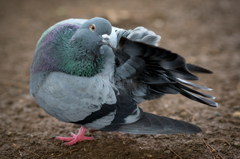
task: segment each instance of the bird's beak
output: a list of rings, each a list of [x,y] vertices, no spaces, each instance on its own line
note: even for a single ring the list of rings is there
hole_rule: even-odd
[[[106,34],[103,34],[102,37],[102,41],[100,41],[104,44],[102,45],[106,45],[112,48],[113,48],[112,44],[110,40],[110,36]]]

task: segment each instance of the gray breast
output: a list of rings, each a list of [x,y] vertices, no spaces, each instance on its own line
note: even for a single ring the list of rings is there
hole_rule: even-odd
[[[88,116],[93,112],[100,110],[102,104],[116,104],[116,98],[114,90],[113,85],[110,81],[108,76],[100,74],[90,78],[86,77],[80,77],[74,76],[59,72],[53,72],[48,75],[39,88],[36,92],[33,92],[36,101],[41,108],[42,108],[49,114],[64,122],[74,122],[82,120]]]

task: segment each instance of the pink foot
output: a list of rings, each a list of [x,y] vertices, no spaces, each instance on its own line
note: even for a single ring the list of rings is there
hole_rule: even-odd
[[[92,140],[95,138],[91,137],[84,136],[84,134],[86,130],[86,129],[85,127],[81,127],[77,135],[76,135],[73,133],[71,133],[71,136],[73,137],[63,137],[57,136],[56,139],[59,140],[65,141],[69,141],[71,142],[66,142],[65,145],[71,145],[75,144],[80,141],[87,140]]]

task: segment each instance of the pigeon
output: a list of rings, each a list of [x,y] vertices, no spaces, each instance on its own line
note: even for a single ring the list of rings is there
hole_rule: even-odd
[[[188,134],[202,132],[199,127],[186,122],[152,114],[143,111],[138,104],[148,100],[158,99],[166,94],[180,94],[194,101],[213,107],[217,107],[217,103],[211,100],[216,98],[206,94],[195,90],[194,88],[210,91],[211,89],[188,81],[199,79],[192,73],[212,73],[212,72],[199,66],[187,63],[184,57],[158,46],[161,37],[153,32],[143,27],[138,27],[133,30],[127,30],[113,27],[109,21],[103,18],[96,17],[92,19],[70,19],[59,22],[44,32],[36,46],[32,64],[30,70],[30,93],[34,98],[36,102],[45,112],[61,121],[76,124],[81,126],[78,134],[71,133],[71,137],[63,137],[57,136],[56,139],[66,141],[65,145],[72,145],[84,140],[93,140],[93,137],[83,136],[87,128],[111,132],[118,131],[133,134]]]

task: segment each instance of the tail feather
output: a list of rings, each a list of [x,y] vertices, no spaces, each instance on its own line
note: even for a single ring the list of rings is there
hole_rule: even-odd
[[[188,69],[192,72],[201,73],[205,73],[210,74],[214,72],[211,71],[206,69],[199,66],[198,66],[191,64],[186,64]]]
[[[178,81],[182,83],[193,87],[198,88],[202,90],[210,91],[213,89],[210,88],[195,84],[188,81],[182,80],[184,79],[177,78]]]
[[[217,107],[218,105],[219,104],[215,102],[204,98],[197,95],[186,90],[184,90],[179,93],[186,97],[193,100],[201,103],[204,104],[214,107]]]
[[[182,121],[169,118],[148,113],[144,112],[143,116],[141,119],[134,123],[123,125],[111,125],[104,128],[101,130],[110,131],[119,131],[128,133],[133,134],[189,134],[201,132],[200,128],[192,124]]]
[[[172,88],[176,88],[176,87],[180,89],[178,89],[181,94],[182,91],[187,92],[191,92],[191,93],[200,95],[207,98],[214,99],[216,98],[212,96],[201,92],[195,90],[185,86],[179,83],[175,84],[175,87]]]

